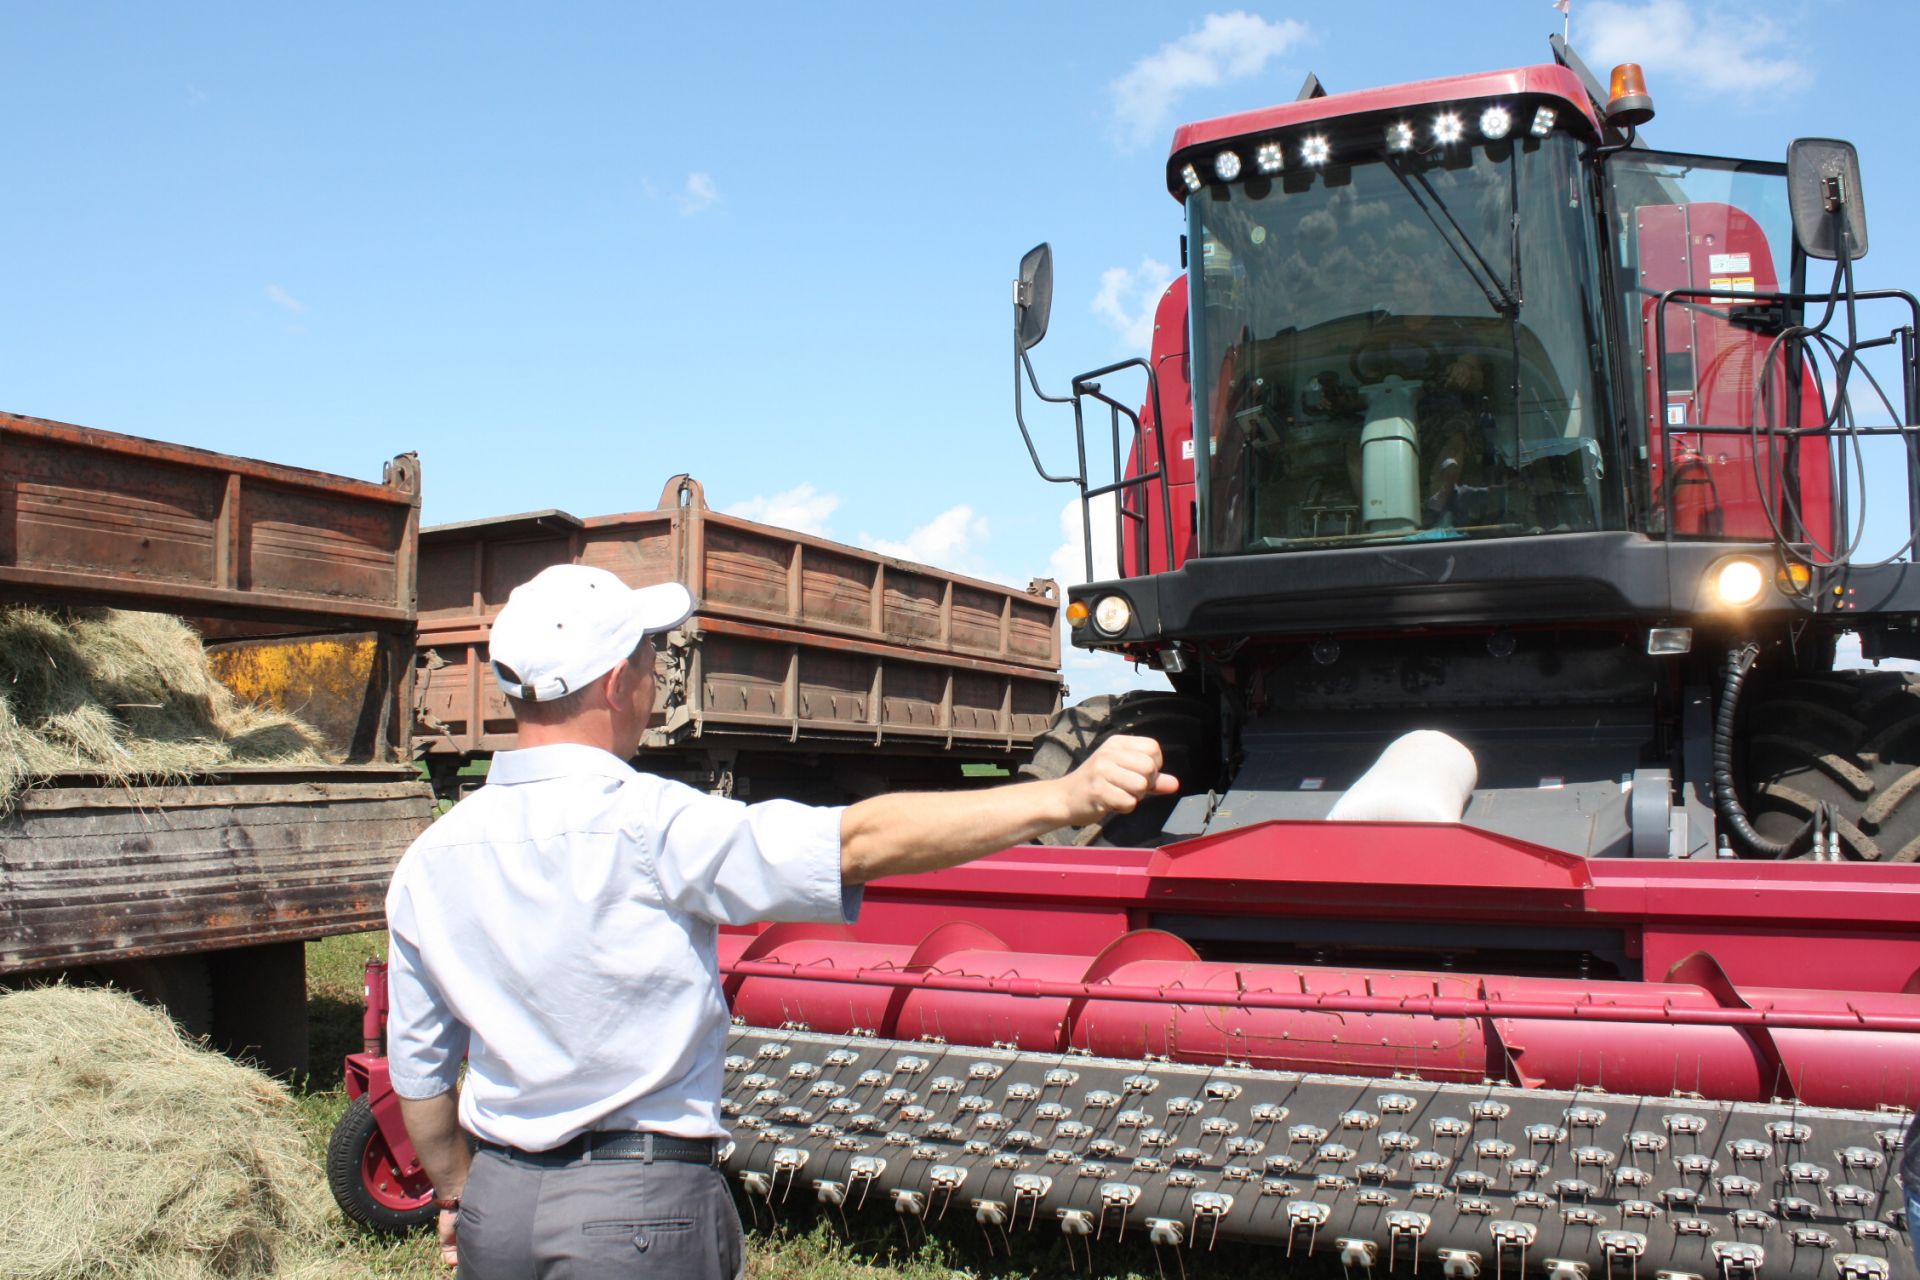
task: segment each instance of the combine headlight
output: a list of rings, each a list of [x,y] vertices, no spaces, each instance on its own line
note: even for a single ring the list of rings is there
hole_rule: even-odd
[[[1464,137],[1464,126],[1460,116],[1452,112],[1445,112],[1437,116],[1433,125],[1433,136],[1436,143],[1447,145],[1459,142]]]
[[[1484,110],[1480,117],[1479,124],[1482,135],[1487,139],[1497,141],[1505,138],[1511,130],[1513,124],[1511,113],[1503,106],[1494,105]]]
[[[1132,614],[1131,606],[1125,597],[1117,594],[1109,594],[1096,601],[1093,610],[1093,622],[1097,630],[1108,635],[1117,635],[1125,631],[1131,622]]]
[[[1198,172],[1194,165],[1186,164],[1181,171],[1181,178],[1189,192],[1198,192],[1203,184]]]
[[[1537,110],[1532,122],[1530,131],[1533,137],[1545,137],[1551,133],[1557,120],[1557,113],[1552,107],[1542,106]]]
[[[1223,182],[1229,182],[1239,177],[1242,167],[1242,160],[1236,152],[1229,150],[1220,152],[1215,158],[1214,167],[1216,176]]]
[[[1386,133],[1386,145],[1390,152],[1407,152],[1413,149],[1416,139],[1415,130],[1409,122],[1399,121],[1388,126]]]
[[[1744,557],[1733,557],[1720,562],[1709,572],[1713,597],[1724,607],[1743,608],[1751,605],[1759,599],[1767,583],[1767,573],[1758,561]]]
[[[1279,142],[1267,142],[1260,145],[1256,153],[1256,164],[1262,174],[1273,174],[1281,172],[1284,164],[1283,147]]]
[[[1303,140],[1301,147],[1302,162],[1309,166],[1325,165],[1330,158],[1330,142],[1325,135],[1312,135]]]

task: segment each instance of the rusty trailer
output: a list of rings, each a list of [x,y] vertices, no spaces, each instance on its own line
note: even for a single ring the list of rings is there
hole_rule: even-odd
[[[897,786],[959,784],[961,762],[1007,765],[1020,760],[1060,706],[1057,587],[1043,578],[1021,591],[709,510],[698,481],[678,475],[652,511],[582,519],[557,510],[429,528],[421,533],[419,661],[415,676],[416,741],[443,778],[464,761],[514,745],[511,712],[486,670],[484,648],[491,623],[512,588],[549,565],[574,561],[609,569],[634,587],[678,579],[693,591],[698,611],[673,638],[655,724],[642,751],[650,769],[731,794],[832,800]]]
[[[303,940],[379,926],[390,867],[432,816],[433,796],[411,761],[409,702],[420,494],[417,458],[395,457],[377,484],[16,415],[0,415],[0,603],[149,610],[182,615],[208,638],[212,670],[242,696],[300,714],[317,728],[332,764],[301,769],[229,767],[173,785],[119,787],[80,773],[41,778],[0,821],[0,982],[34,981],[58,975],[112,980],[164,1003],[186,1027],[285,1071],[305,1067]]]

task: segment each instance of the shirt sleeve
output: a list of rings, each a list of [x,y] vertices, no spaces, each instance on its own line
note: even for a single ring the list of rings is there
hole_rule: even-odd
[[[749,805],[683,788],[657,794],[658,812],[639,834],[664,900],[687,913],[724,925],[768,921],[850,923],[857,917],[863,889],[842,885],[839,807],[818,808],[781,800]]]
[[[390,932],[387,975],[389,1002],[387,1043],[389,1071],[394,1090],[403,1098],[422,1099],[438,1096],[454,1088],[469,1047],[469,1029],[458,1021],[424,968],[416,944],[405,935],[412,916],[405,889],[397,881],[387,897]]]

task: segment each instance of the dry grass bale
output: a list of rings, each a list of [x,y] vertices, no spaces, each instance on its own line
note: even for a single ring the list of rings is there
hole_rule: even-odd
[[[144,1280],[280,1275],[309,1271],[331,1206],[322,1174],[299,1127],[292,1099],[266,1076],[183,1040],[163,1014],[113,990],[50,986],[0,994],[0,1147],[9,1153],[0,1164],[0,1273],[21,1280],[108,1276]]]
[[[240,701],[210,673],[198,635],[180,619],[165,614],[99,609],[52,611],[29,607],[0,608],[0,810],[8,809],[22,789],[60,773],[85,773],[124,783],[165,783],[234,764],[287,765],[324,763],[315,734],[294,718]]]

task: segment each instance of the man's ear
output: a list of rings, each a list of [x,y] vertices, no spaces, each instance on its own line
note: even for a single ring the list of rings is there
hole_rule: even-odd
[[[613,666],[602,679],[604,692],[609,703],[613,704],[631,691],[634,674],[628,661],[624,659]]]

